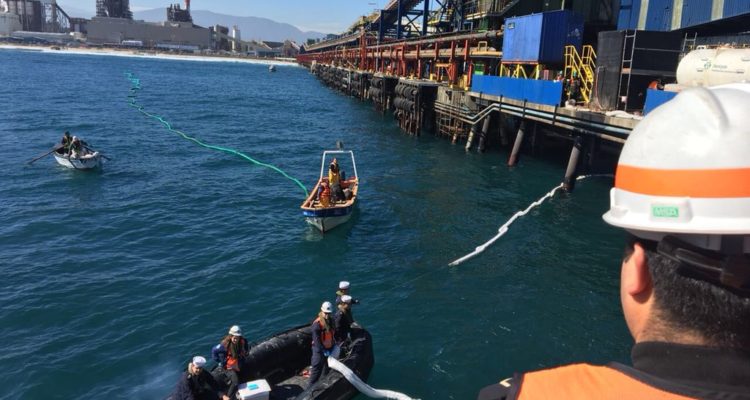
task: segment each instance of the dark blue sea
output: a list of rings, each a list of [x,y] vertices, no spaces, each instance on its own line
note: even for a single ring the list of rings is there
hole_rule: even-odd
[[[517,168],[506,167],[507,150],[493,149],[483,154],[466,153],[462,146],[428,135],[416,138],[401,133],[392,118],[374,112],[372,106],[332,92],[301,67],[282,66],[272,75],[264,65],[111,57],[0,50],[0,135],[3,145],[0,209],[0,399],[164,399],[192,354],[207,354],[232,324],[240,324],[251,342],[312,320],[323,300],[332,300],[339,280],[352,281],[352,294],[362,300],[354,309],[355,319],[373,333],[376,362],[368,383],[423,399],[474,399],[480,388],[522,371],[577,361],[628,361],[631,340],[621,316],[617,283],[624,235],[602,223],[612,180],[594,178],[580,182],[572,195],[560,194],[517,221],[503,238],[478,257],[455,268],[446,265],[490,238],[509,217],[560,183],[565,165],[556,158],[524,156]],[[355,152],[361,182],[360,203],[351,221],[323,235],[304,223],[299,207],[305,195],[302,189],[276,172],[231,155],[196,146],[128,105],[129,71],[142,80],[137,102],[178,129],[208,144],[232,148],[279,167],[311,188],[319,173],[321,152],[339,141]],[[28,166],[27,162],[55,145],[64,130],[80,136],[111,159],[98,171],[89,173],[62,168],[50,156]]]

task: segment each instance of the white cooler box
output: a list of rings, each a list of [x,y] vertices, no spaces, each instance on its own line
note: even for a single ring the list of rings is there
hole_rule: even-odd
[[[271,389],[267,381],[262,379],[240,384],[238,387],[237,395],[238,399],[243,400],[268,400],[270,395]]]

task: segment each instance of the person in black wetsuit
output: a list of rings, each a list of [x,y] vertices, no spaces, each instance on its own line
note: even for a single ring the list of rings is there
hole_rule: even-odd
[[[630,134],[620,156],[609,211],[603,217],[608,224],[628,230],[629,236],[621,265],[620,297],[626,323],[635,343],[631,353],[632,366],[615,363],[602,366],[575,364],[520,374],[481,389],[478,400],[545,399],[750,399],[750,222],[750,163],[745,150],[750,146],[750,117],[746,111],[750,100],[750,84],[736,84],[709,88],[689,89],[645,117]],[[723,145],[732,140],[733,146]]]

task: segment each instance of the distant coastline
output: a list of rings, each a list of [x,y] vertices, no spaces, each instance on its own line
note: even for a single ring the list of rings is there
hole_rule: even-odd
[[[71,47],[47,45],[12,44],[4,43],[0,43],[0,50],[14,50],[37,51],[48,53],[61,53],[86,55],[109,56],[138,58],[176,60],[211,62],[224,62],[272,65],[299,66],[295,61],[263,58],[257,58],[245,56],[223,55],[204,55],[180,54],[174,54],[166,52],[159,52],[150,50],[78,47]]]

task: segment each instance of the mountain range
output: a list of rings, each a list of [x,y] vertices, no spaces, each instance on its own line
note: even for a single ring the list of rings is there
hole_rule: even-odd
[[[204,10],[191,10],[194,23],[199,26],[208,27],[218,24],[229,28],[231,33],[231,28],[235,25],[239,28],[242,40],[259,40],[276,41],[293,40],[300,44],[305,43],[308,38],[323,38],[327,34],[313,31],[303,31],[290,24],[277,22],[270,19],[250,16],[240,17],[216,13]],[[148,10],[138,11],[133,13],[135,20],[142,20],[152,22],[166,21],[166,8],[157,8]],[[64,7],[69,15],[76,17],[91,18],[93,13],[73,8]]]

